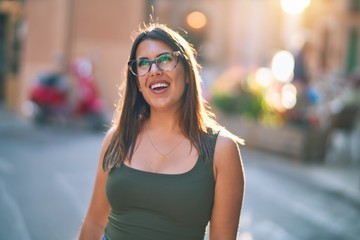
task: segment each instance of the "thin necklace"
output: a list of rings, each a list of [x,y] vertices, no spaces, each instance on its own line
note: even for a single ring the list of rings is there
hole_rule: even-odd
[[[184,138],[181,139],[168,153],[164,154],[159,151],[155,146],[148,132],[146,131],[145,131],[147,136],[148,136],[150,142],[153,147],[161,156],[161,160],[166,160],[168,155],[169,155],[183,142]]]

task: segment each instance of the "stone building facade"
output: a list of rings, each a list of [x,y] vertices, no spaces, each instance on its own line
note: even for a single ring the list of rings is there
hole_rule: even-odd
[[[309,44],[307,59],[313,80],[321,79],[322,75],[338,70],[353,71],[359,63],[360,55],[360,25],[359,0],[313,0],[301,16],[293,17],[287,15],[282,11],[279,0],[261,0],[257,1],[247,0],[181,0],[137,0],[133,1],[117,0],[98,1],[94,0],[24,0],[22,1],[0,1],[1,46],[0,99],[6,106],[20,111],[22,103],[27,99],[33,77],[40,72],[60,68],[65,69],[71,61],[77,58],[88,58],[93,61],[98,87],[109,108],[111,108],[118,97],[117,85],[121,82],[131,43],[130,34],[141,22],[149,20],[149,13],[160,22],[168,25],[185,34],[198,50],[198,56],[202,64],[218,73],[230,65],[239,65],[247,69],[267,64],[276,50],[286,49],[291,50],[292,36],[301,35]],[[194,11],[202,13],[206,18],[206,24],[200,29],[191,28],[187,19],[188,15]]]

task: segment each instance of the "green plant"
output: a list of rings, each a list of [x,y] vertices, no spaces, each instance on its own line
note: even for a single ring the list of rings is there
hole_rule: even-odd
[[[259,119],[262,114],[264,109],[263,98],[262,96],[258,96],[245,91],[242,91],[235,94],[224,93],[222,92],[214,93],[212,98],[212,102],[213,106],[223,112],[228,114],[239,115],[253,119]]]

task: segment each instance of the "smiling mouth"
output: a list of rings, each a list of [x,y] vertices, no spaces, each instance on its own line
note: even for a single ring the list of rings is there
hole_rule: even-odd
[[[168,83],[157,83],[150,86],[150,88],[151,90],[156,91],[161,91],[166,89],[170,86],[169,85]]]

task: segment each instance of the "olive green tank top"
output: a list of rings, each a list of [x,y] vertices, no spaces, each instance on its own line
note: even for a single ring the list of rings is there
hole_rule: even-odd
[[[105,232],[106,237],[111,240],[197,240],[204,239],[205,231],[206,226],[210,219],[213,205],[215,183],[213,169],[213,153],[210,159],[205,159],[200,155],[195,165],[190,171],[180,174],[169,174],[153,173],[135,169],[127,166],[124,163],[121,167],[113,169],[108,176],[106,186],[106,192],[111,208]],[[210,140],[212,149],[214,149],[218,132],[211,134]]]

